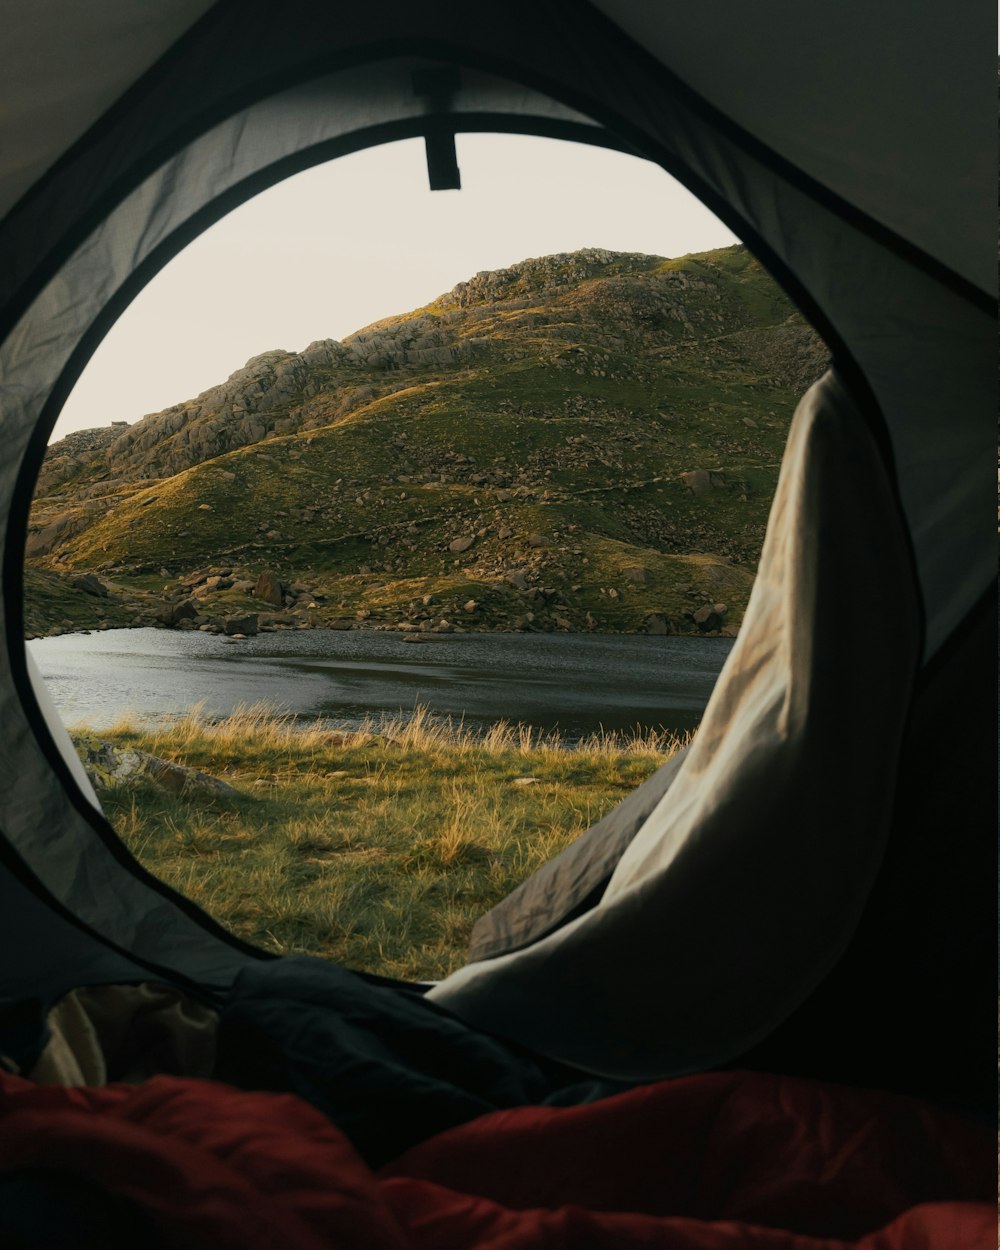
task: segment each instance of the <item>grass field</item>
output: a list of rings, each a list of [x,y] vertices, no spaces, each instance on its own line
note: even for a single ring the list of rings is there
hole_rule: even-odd
[[[238,790],[237,797],[168,794],[148,781],[119,785],[101,795],[108,817],[132,851],[152,872],[192,898],[234,933],[274,952],[318,954],[348,966],[406,979],[440,978],[463,963],[471,926],[479,916],[619,802],[682,744],[670,735],[600,735],[573,745],[501,723],[483,739],[418,711],[414,718],[380,723],[348,735],[298,723],[263,706],[241,709],[225,720],[213,723],[197,713],[152,727],[123,722],[99,736],[117,747],[133,747],[223,778]]]

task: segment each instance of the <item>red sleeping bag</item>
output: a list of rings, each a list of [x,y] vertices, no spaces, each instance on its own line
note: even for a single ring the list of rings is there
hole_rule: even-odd
[[[142,1086],[115,1085],[97,1089],[44,1087],[0,1073],[0,1171],[39,1170],[74,1176],[132,1203],[156,1223],[167,1246],[221,1250],[603,1250],[835,1250],[993,1250],[996,1241],[993,1132],[903,1097],[753,1073],[725,1072],[660,1082],[591,1104],[565,1108],[527,1107],[494,1113],[431,1138],[375,1174],[364,1164],[345,1137],[314,1109],[294,1096],[245,1092],[214,1082],[158,1076]]]

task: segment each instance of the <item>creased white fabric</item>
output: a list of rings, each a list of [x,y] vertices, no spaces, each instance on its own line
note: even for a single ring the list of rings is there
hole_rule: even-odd
[[[919,651],[918,605],[897,505],[874,441],[835,376],[828,373],[805,397],[796,412],[755,587],[741,631],[681,772],[623,855],[597,908],[522,951],[466,966],[430,991],[430,997],[470,1022],[592,1071],[628,1079],[647,1079],[710,1066],[736,1056],[788,1015],[832,966],[851,936],[879,863],[887,828],[898,751]]]

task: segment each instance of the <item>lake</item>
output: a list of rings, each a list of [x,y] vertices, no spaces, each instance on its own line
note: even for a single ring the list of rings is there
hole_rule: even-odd
[[[367,717],[411,711],[419,704],[477,730],[502,719],[577,737],[597,729],[628,730],[635,728],[694,729],[734,640],[718,638],[599,635],[445,634],[415,645],[392,632],[314,630],[264,634],[235,644],[210,634],[149,629],[122,629],[33,640],[27,644],[65,721],[70,725],[85,722],[96,728],[108,727],[125,711],[144,720],[182,711],[200,702],[208,716],[224,716],[240,705],[265,701],[302,717],[323,718],[336,727],[354,728]]]

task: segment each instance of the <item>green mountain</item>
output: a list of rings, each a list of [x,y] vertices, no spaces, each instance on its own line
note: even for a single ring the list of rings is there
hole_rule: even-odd
[[[74,434],[50,447],[38,481],[27,548],[27,629],[33,634],[89,625],[164,622],[214,629],[239,612],[263,612],[262,627],[349,624],[475,629],[735,631],[746,605],[791,414],[800,394],[826,367],[825,347],[748,252],[735,247],[673,260],[593,249],[525,261],[509,269],[480,274],[423,308],[375,323],[340,342],[320,340],[299,353],[269,351],[197,398],[130,424]]]

